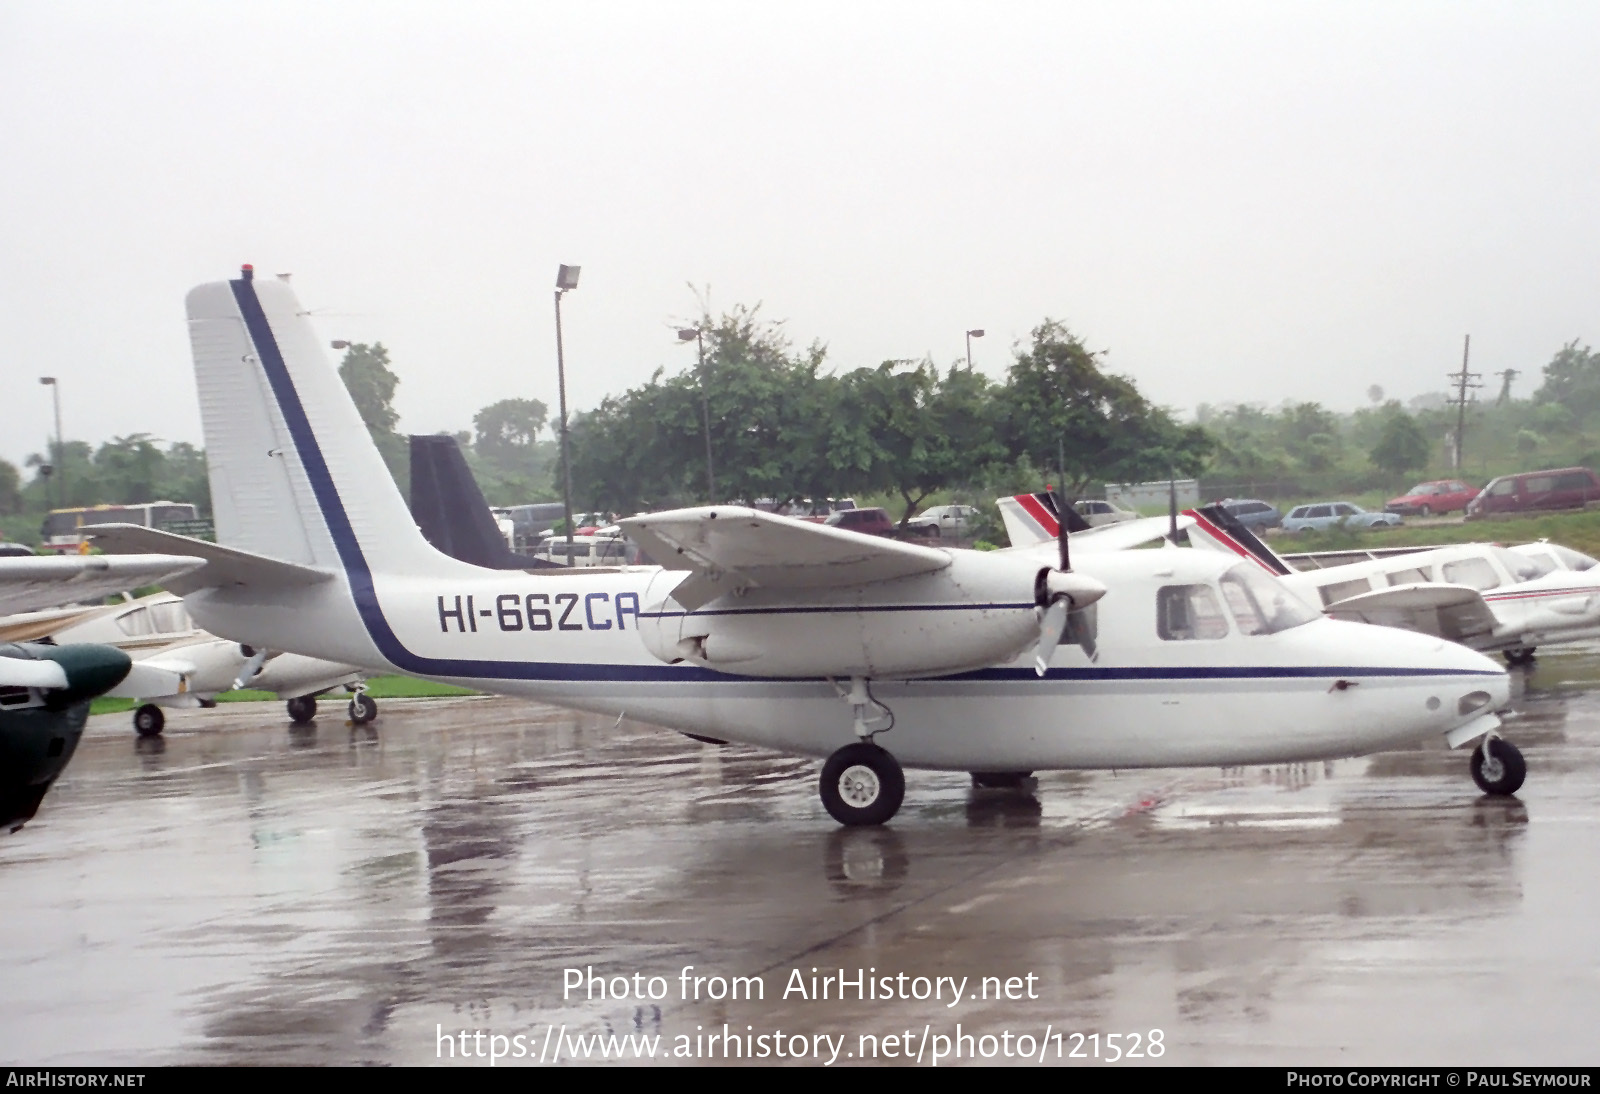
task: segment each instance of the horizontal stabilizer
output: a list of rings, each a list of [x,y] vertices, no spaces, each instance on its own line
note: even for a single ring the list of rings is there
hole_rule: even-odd
[[[141,558],[109,558],[103,555],[80,555],[0,558],[0,612],[17,612],[66,604],[97,601],[107,595],[146,585],[160,583],[201,566],[201,558],[159,552],[172,550],[172,545],[146,549]],[[178,537],[170,537],[181,543],[191,542]]]
[[[812,589],[861,585],[940,570],[950,565],[950,556],[942,550],[849,531],[746,508],[710,506],[643,515],[620,521],[621,527],[657,562],[667,569],[694,571],[672,597],[691,611],[725,593],[745,588]]]
[[[109,554],[136,555],[159,551],[181,552],[204,561],[204,566],[167,583],[168,589],[181,595],[200,589],[237,585],[286,588],[304,587],[332,580],[333,573],[316,567],[274,559],[239,549],[133,525],[95,525],[93,532],[94,543]]]
[[[1170,517],[1149,517],[1094,527],[1084,532],[1071,534],[1070,540],[1072,552],[1106,552],[1132,549],[1167,537],[1173,526]],[[1176,522],[1176,529],[1183,532],[1195,523],[1191,516],[1179,516]]]

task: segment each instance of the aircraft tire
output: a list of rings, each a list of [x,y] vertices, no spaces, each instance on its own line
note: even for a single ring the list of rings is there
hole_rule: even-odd
[[[377,703],[369,696],[363,693],[357,695],[351,699],[348,705],[348,712],[351,722],[357,725],[363,725],[373,720],[377,715]]]
[[[1535,659],[1536,650],[1532,647],[1520,647],[1506,651],[1505,656],[1508,665],[1515,666],[1522,666],[1531,665]]]
[[[970,772],[972,787],[979,789],[1013,789],[1021,787],[1026,779],[1032,776],[1032,772],[975,772]]]
[[[164,730],[164,714],[160,707],[154,704],[146,704],[139,707],[135,712],[133,718],[134,727],[138,735],[145,738],[159,736]]]
[[[317,709],[317,704],[315,696],[308,696],[293,697],[286,701],[286,709],[292,723],[296,725],[304,725],[310,723],[315,717]]]
[[[881,825],[893,817],[903,801],[905,787],[903,770],[897,760],[885,750],[873,744],[860,742],[841,748],[832,754],[824,764],[819,783],[820,797],[829,814],[841,824],[852,827]]]
[[[1497,738],[1483,740],[1473,752],[1470,763],[1471,775],[1483,793],[1499,796],[1513,795],[1523,784],[1526,774],[1526,764],[1520,751],[1508,741]]]

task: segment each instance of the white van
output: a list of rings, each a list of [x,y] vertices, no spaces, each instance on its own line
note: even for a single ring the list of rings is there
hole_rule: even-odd
[[[570,566],[621,566],[631,564],[638,553],[637,546],[624,537],[600,535],[574,535],[572,539]],[[568,565],[568,543],[565,536],[550,536],[541,541],[533,552],[533,558]]]

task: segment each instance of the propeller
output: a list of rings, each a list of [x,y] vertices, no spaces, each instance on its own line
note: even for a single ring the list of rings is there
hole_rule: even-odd
[[[242,689],[260,672],[264,663],[269,656],[269,652],[265,650],[256,650],[248,645],[240,645],[240,653],[248,658],[242,666],[232,685],[234,690]]]
[[[1059,568],[1040,570],[1035,580],[1035,599],[1040,612],[1040,637],[1035,656],[1036,675],[1045,676],[1050,659],[1059,643],[1070,612],[1086,607],[1101,598],[1107,591],[1103,584],[1093,578],[1072,573],[1067,518],[1057,495],[1051,491],[1050,495],[1056,512],[1058,531]]]
[[[0,687],[35,688],[45,693],[45,704],[52,709],[63,709],[71,704],[89,699],[115,687],[128,673],[132,661],[127,654],[113,647],[91,644],[48,645],[39,643],[0,644]]]

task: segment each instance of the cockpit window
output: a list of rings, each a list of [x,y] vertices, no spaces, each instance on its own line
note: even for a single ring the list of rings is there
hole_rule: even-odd
[[[1513,580],[1520,583],[1542,576],[1551,569],[1547,563],[1541,568],[1541,563],[1525,555],[1496,546],[1491,548],[1492,552],[1512,576]]]
[[[1304,624],[1320,617],[1320,613],[1293,593],[1277,578],[1268,575],[1252,563],[1245,562],[1232,567],[1221,579],[1220,586],[1241,632],[1246,635],[1272,634]]]
[[[1210,640],[1224,638],[1228,635],[1228,626],[1215,592],[1210,586],[1202,584],[1162,586],[1157,595],[1158,619],[1158,635],[1165,640]]]

